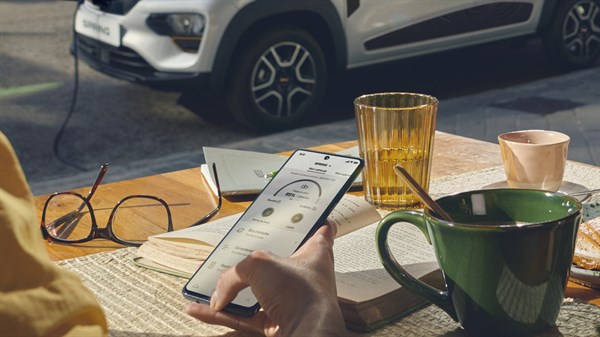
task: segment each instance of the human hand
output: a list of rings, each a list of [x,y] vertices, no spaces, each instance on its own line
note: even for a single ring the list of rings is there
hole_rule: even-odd
[[[344,335],[346,331],[337,298],[333,262],[333,245],[335,226],[325,225],[320,228],[305,244],[289,258],[282,258],[265,251],[255,251],[235,266],[223,272],[217,284],[216,291],[212,296],[210,305],[191,303],[186,310],[188,314],[207,323],[223,325],[235,329],[262,333],[268,336],[285,336],[296,335],[319,336],[333,336]],[[247,287],[251,287],[262,308],[254,317],[244,317],[220,311],[234,299],[238,292]]]

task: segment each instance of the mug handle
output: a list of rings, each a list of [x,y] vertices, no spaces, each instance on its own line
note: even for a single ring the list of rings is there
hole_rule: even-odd
[[[379,224],[376,233],[377,247],[379,256],[384,267],[393,278],[404,287],[416,294],[424,298],[442,309],[456,321],[458,321],[456,312],[448,292],[439,290],[411,276],[396,260],[390,250],[387,240],[389,231],[393,225],[399,222],[407,222],[419,228],[424,234],[431,245],[431,240],[427,230],[424,213],[413,211],[398,211],[389,214],[382,219]]]

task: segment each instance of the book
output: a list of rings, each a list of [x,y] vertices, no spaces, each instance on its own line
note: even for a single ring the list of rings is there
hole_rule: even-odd
[[[211,168],[214,163],[216,167],[222,196],[245,195],[257,194],[262,191],[274,173],[280,169],[287,159],[287,156],[250,151],[210,147],[203,147],[203,151],[206,163],[200,166],[201,172],[215,196],[217,192],[214,175]],[[357,146],[338,152],[340,154],[349,156],[358,157],[358,147]],[[359,176],[353,184],[353,187],[362,186],[362,176]]]
[[[203,175],[206,179],[213,193],[217,194],[214,176],[210,167],[215,163],[219,181],[222,196],[236,195],[255,194],[260,193],[269,180],[269,174],[279,169],[287,160],[286,156],[249,151],[209,147],[203,147],[203,151],[206,162],[200,168]]]
[[[366,202],[362,197],[346,194],[327,219],[337,227],[337,234],[334,246],[335,267],[338,298],[343,315],[349,329],[364,332],[373,330],[385,325],[428,304],[425,300],[403,288],[389,275],[381,264],[377,252],[375,240],[375,232],[381,217],[376,208]],[[214,220],[202,225],[153,236],[138,249],[134,262],[140,266],[182,277],[189,278],[197,269],[241,215],[241,213]],[[432,249],[421,232],[412,225],[398,224],[390,231],[388,241],[393,248],[394,256],[412,275],[438,288],[443,287],[444,283]]]
[[[152,236],[137,249],[137,257],[136,262],[149,264],[156,269],[173,274],[189,277],[193,274],[235,223],[242,213],[238,213],[211,221],[201,225]],[[365,225],[379,221],[381,217],[375,208],[366,202],[363,198],[352,195],[346,194],[332,211],[327,220],[334,224],[337,229],[337,238],[356,230]]]

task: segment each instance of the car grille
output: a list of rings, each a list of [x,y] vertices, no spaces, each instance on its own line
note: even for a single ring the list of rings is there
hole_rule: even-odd
[[[144,76],[150,76],[154,75],[155,71],[150,64],[145,61],[142,57],[130,48],[122,47],[115,47],[79,34],[77,34],[78,50],[80,55],[88,60],[98,65],[107,66],[128,73],[136,74]]]
[[[85,0],[90,3],[96,6],[104,12],[119,15],[124,15],[128,13],[140,0]]]

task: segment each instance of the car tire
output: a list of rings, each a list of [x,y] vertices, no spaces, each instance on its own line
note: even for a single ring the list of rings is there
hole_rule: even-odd
[[[319,43],[306,31],[298,27],[285,25],[255,32],[247,39],[236,53],[233,70],[230,74],[226,92],[226,100],[230,113],[241,123],[260,131],[278,131],[300,126],[306,123],[316,112],[327,84],[327,73],[325,57]]]
[[[570,68],[583,68],[592,64],[600,54],[600,0],[561,0],[555,9],[553,17],[551,22],[543,37],[544,46],[550,59],[562,66]]]

